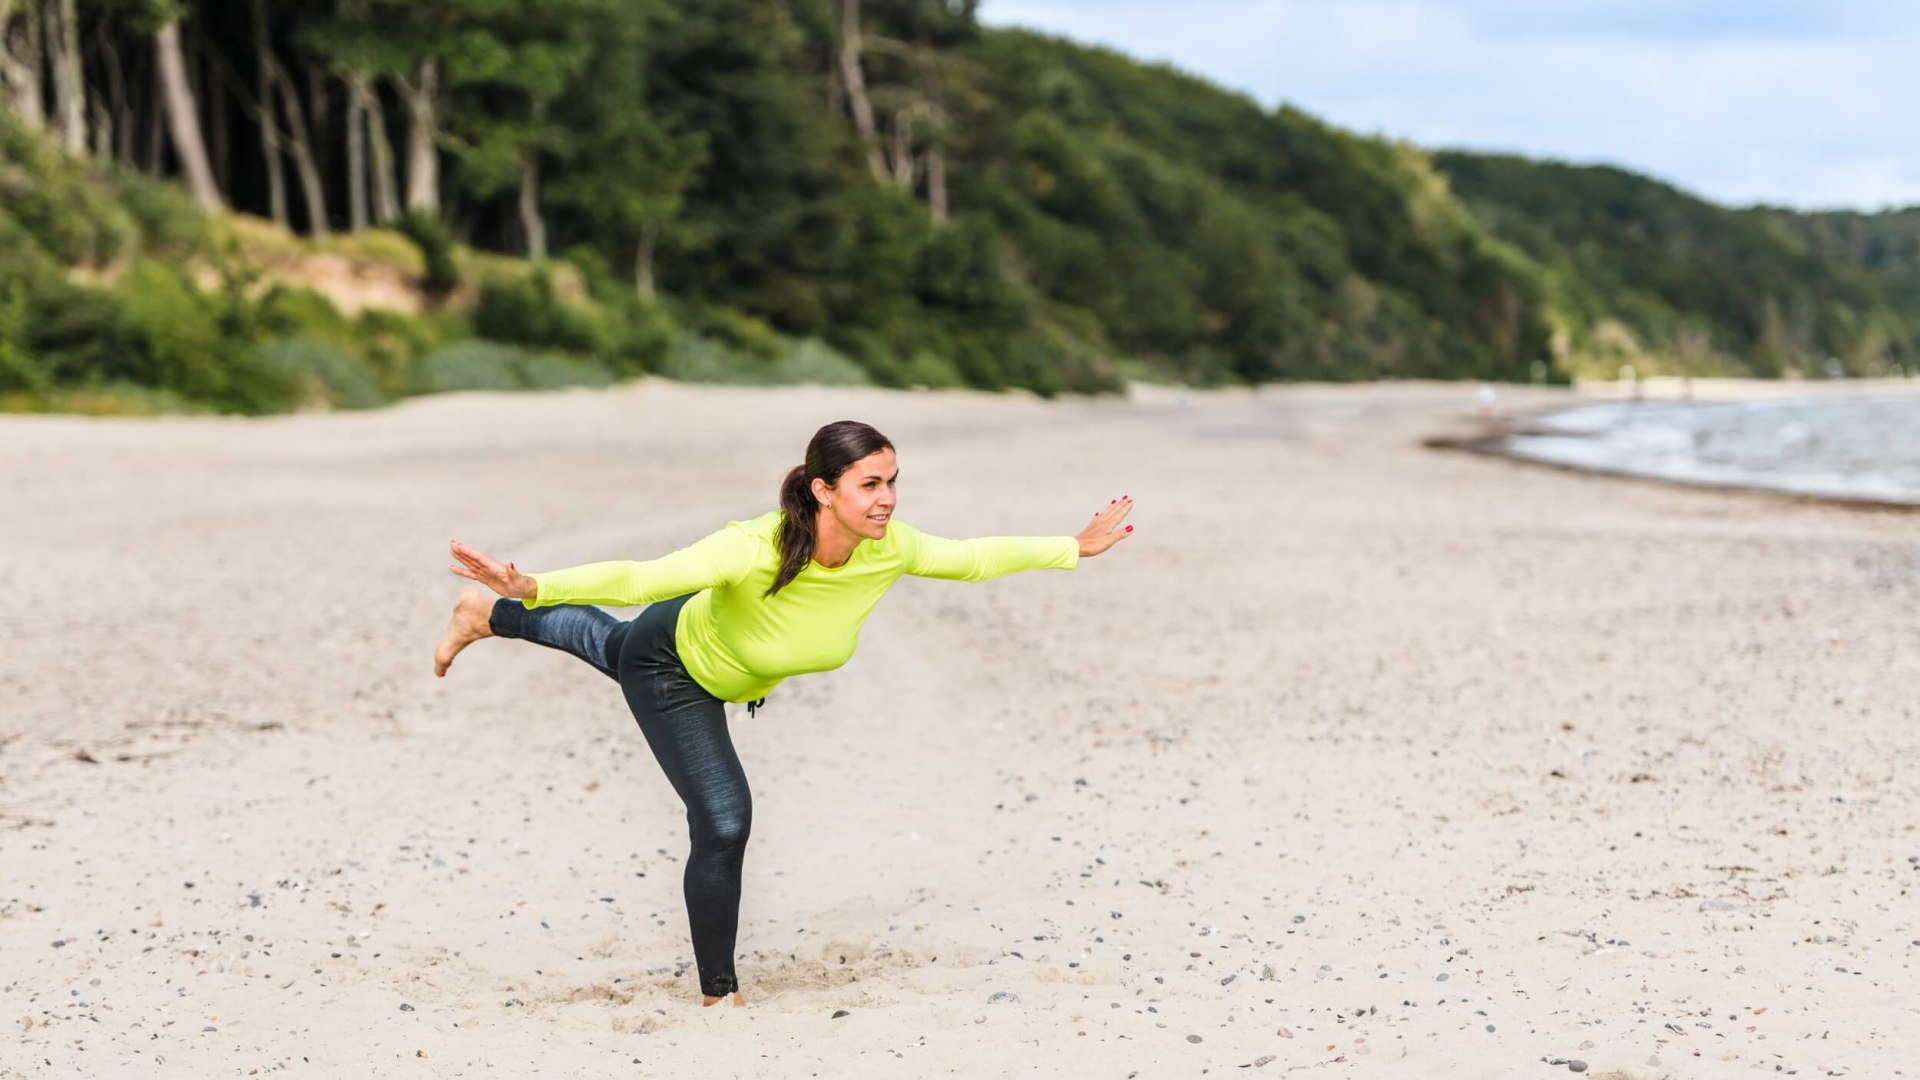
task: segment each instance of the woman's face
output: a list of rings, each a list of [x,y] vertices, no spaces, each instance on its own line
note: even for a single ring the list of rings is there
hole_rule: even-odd
[[[816,494],[827,504],[827,511],[848,533],[873,540],[884,539],[888,523],[896,503],[896,488],[899,472],[894,451],[890,448],[883,448],[856,462],[843,472],[830,490],[819,480],[814,481]]]

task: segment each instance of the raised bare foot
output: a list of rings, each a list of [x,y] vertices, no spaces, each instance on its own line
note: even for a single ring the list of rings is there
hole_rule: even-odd
[[[434,668],[437,676],[444,677],[457,654],[474,641],[491,636],[490,617],[493,600],[483,589],[472,586],[462,588],[445,636],[434,655]]]
[[[711,1007],[724,999],[720,996],[711,996],[703,995],[703,1007]],[[735,1007],[743,1007],[745,1003],[741,993],[737,991],[731,995],[731,1004]]]

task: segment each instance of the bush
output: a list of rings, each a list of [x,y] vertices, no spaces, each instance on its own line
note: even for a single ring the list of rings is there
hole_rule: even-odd
[[[193,288],[178,272],[145,261],[135,266],[118,285],[119,304],[112,374],[121,374],[142,385],[170,388],[194,399],[215,402],[226,400],[233,387],[216,308],[208,298]]]
[[[610,336],[612,340],[611,359],[614,369],[624,375],[656,371],[665,360],[672,348],[680,328],[665,305],[656,301],[644,301],[632,296],[617,308],[611,309],[614,315]]]
[[[142,251],[148,254],[180,255],[203,253],[211,249],[212,225],[209,215],[180,185],[157,179],[130,169],[115,171],[114,177],[121,204],[131,217],[139,232]]]
[[[562,301],[555,292],[550,270],[539,266],[523,278],[497,274],[483,278],[473,313],[474,331],[483,338],[567,351],[601,354],[611,351],[603,328],[593,312]]]
[[[611,373],[598,364],[549,354],[531,353],[509,344],[473,339],[430,352],[414,364],[409,374],[409,388],[414,394],[469,390],[555,389],[572,386],[603,387],[614,381]]]
[[[349,409],[373,408],[385,404],[388,399],[375,374],[368,366],[331,342],[306,337],[268,342],[254,348],[250,358],[251,365],[263,378],[294,387],[284,400],[296,407],[325,407]]]
[[[394,225],[419,248],[425,267],[423,286],[431,295],[443,296],[460,286],[461,278],[454,255],[452,233],[438,216],[415,210],[406,212]]]
[[[27,350],[28,303],[25,283],[15,279],[0,300],[0,391],[21,391],[34,396],[44,395],[51,387],[51,377],[48,368]]]
[[[950,359],[925,348],[921,348],[913,351],[900,370],[901,381],[907,386],[930,389],[942,389],[960,387],[962,383],[958,369]]]
[[[67,265],[107,261],[126,248],[137,232],[133,219],[97,184],[88,179],[86,161],[69,158],[46,136],[26,131],[10,115],[0,116],[0,204],[27,234],[52,257]]]
[[[658,371],[662,376],[684,382],[720,383],[742,385],[786,385],[804,383],[828,385],[865,385],[871,382],[865,371],[848,356],[815,339],[788,345],[781,356],[773,361],[732,348],[725,343],[690,332],[678,334]]]
[[[514,361],[514,369],[523,387],[535,390],[549,390],[573,387],[606,387],[614,381],[613,375],[600,364],[548,353],[523,353]]]
[[[94,416],[145,416],[207,413],[209,409],[206,405],[190,401],[171,391],[137,385],[121,381],[115,381],[72,387],[56,387],[44,396],[19,393],[0,393],[0,412],[48,412]]]
[[[56,271],[23,279],[28,295],[27,308],[33,314],[26,329],[26,349],[45,365],[55,383],[72,383],[107,376],[119,362],[120,306],[117,294],[75,284]]]
[[[514,363],[521,351],[513,346],[493,342],[470,340],[447,346],[423,356],[412,365],[408,373],[408,389],[410,393],[421,394],[468,390],[512,390],[521,387]]]
[[[732,351],[744,352],[769,361],[788,353],[791,344],[763,320],[733,308],[715,305],[689,305],[680,312],[681,320],[699,335],[712,339]]]
[[[774,362],[770,370],[770,384],[802,383],[833,386],[867,385],[871,381],[858,364],[845,354],[816,339],[807,339],[798,343],[788,355]]]
[[[358,349],[388,395],[397,396],[406,392],[408,370],[415,361],[448,340],[445,328],[434,322],[386,310],[370,308],[362,311],[354,325]]]
[[[275,284],[259,298],[255,314],[255,324],[265,337],[305,337],[345,345],[353,342],[356,336],[352,325],[327,297],[311,289],[295,285]]]
[[[4,202],[0,202],[0,276],[15,278],[40,273],[58,266],[25,226],[8,211]]]

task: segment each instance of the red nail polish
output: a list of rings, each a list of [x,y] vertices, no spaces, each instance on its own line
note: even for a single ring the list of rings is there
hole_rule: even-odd
[[[1129,533],[1133,531],[1133,526],[1129,525],[1125,527],[1125,532]]]

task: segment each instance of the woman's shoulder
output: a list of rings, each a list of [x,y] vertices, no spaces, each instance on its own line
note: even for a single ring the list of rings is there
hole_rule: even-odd
[[[728,527],[739,529],[754,535],[770,536],[775,533],[784,516],[781,510],[775,509],[754,517],[728,521]]]
[[[780,510],[773,510],[754,517],[728,521],[722,532],[748,540],[757,549],[777,549],[779,528],[784,516]]]

